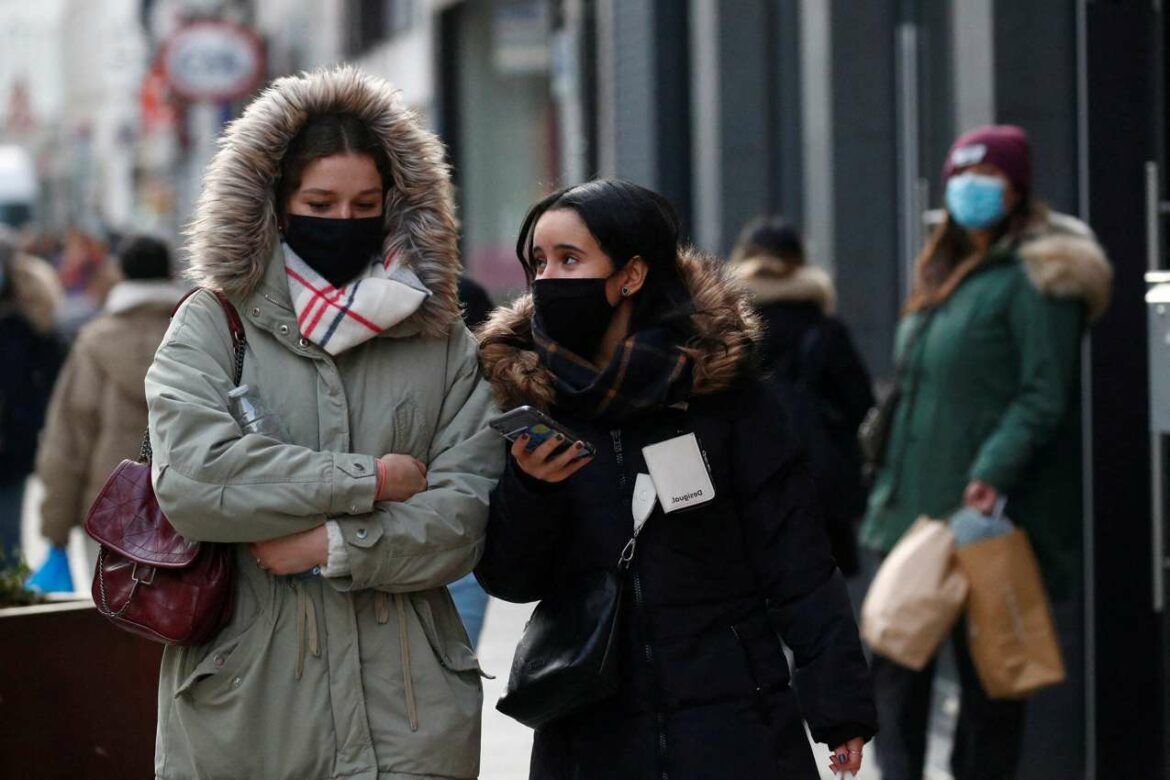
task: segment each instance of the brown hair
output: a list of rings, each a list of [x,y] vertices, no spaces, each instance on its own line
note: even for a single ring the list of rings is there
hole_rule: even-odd
[[[938,305],[947,299],[968,275],[983,263],[987,255],[977,255],[965,229],[958,225],[947,211],[942,223],[932,232],[916,262],[914,287],[902,314],[909,314]],[[1046,219],[1049,211],[1047,205],[1041,201],[1025,195],[993,231],[990,247],[996,247],[1005,242],[1015,246],[1031,226]]]
[[[275,185],[277,212],[283,217],[289,197],[299,189],[305,168],[315,160],[338,154],[351,154],[367,156],[373,160],[382,180],[384,196],[393,184],[393,175],[389,157],[382,143],[368,125],[352,114],[325,114],[310,119],[291,141],[280,163],[280,170]]]

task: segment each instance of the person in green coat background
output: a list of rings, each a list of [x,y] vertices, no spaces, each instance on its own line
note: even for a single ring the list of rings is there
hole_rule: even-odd
[[[1005,125],[978,128],[957,139],[945,163],[946,213],[918,259],[915,284],[896,337],[895,354],[902,368],[900,395],[882,467],[877,474],[861,531],[861,545],[884,556],[919,516],[945,518],[965,505],[989,515],[1001,496],[1007,498],[1007,514],[1029,533],[1054,603],[1068,597],[1078,586],[1081,526],[1080,347],[1086,327],[1108,307],[1112,269],[1088,227],[1074,218],[1054,213],[1032,195],[1029,144],[1023,129]],[[1025,703],[988,699],[979,684],[960,627],[953,642],[961,690],[961,704],[951,761],[955,779],[1014,777],[1021,756]],[[884,780],[919,780],[923,775],[934,663],[917,672],[875,656],[874,669],[880,728],[876,751]]]

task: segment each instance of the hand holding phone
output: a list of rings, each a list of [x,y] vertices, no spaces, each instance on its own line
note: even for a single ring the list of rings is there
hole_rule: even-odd
[[[547,415],[529,406],[522,406],[488,422],[491,427],[513,443],[510,451],[522,471],[532,478],[551,483],[562,482],[588,463],[595,453],[594,447],[589,443],[579,439],[570,431]]]

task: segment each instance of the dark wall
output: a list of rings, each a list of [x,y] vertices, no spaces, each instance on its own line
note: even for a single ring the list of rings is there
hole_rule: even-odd
[[[720,145],[719,149],[722,208],[720,219],[722,239],[719,251],[726,253],[731,247],[742,225],[755,216],[778,206],[772,161],[777,150],[772,124],[775,96],[769,75],[775,64],[768,59],[772,45],[772,0],[741,0],[735,3],[724,3],[719,17],[718,46],[719,55]]]
[[[1115,268],[1113,308],[1092,331],[1093,505],[1095,520],[1096,687],[1097,777],[1121,777],[1134,759],[1134,746],[1141,746],[1141,771],[1152,777],[1166,777],[1162,751],[1165,716],[1159,705],[1164,689],[1159,632],[1163,617],[1153,612],[1150,552],[1150,470],[1146,312],[1143,303],[1145,286],[1144,163],[1156,155],[1154,139],[1161,131],[1149,85],[1156,64],[1152,35],[1158,27],[1149,2],[1136,0],[1087,3],[1089,217]]]
[[[898,281],[895,55],[894,43],[898,9],[895,0],[834,0],[831,11],[834,237],[840,312],[851,327],[865,360],[877,376],[892,374],[892,336],[896,326],[901,298]]]
[[[1021,125],[1028,131],[1032,144],[1035,191],[1058,210],[1068,213],[1077,212],[1077,129],[1076,4],[1063,0],[997,0],[994,7],[995,61],[995,100],[997,121]]]

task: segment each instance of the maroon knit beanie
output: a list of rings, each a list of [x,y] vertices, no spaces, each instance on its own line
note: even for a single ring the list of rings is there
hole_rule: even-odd
[[[948,153],[943,172],[944,181],[964,168],[983,163],[993,164],[1002,170],[1020,195],[1030,192],[1032,182],[1029,141],[1026,133],[1022,128],[1012,125],[989,125],[970,130],[957,139]]]

